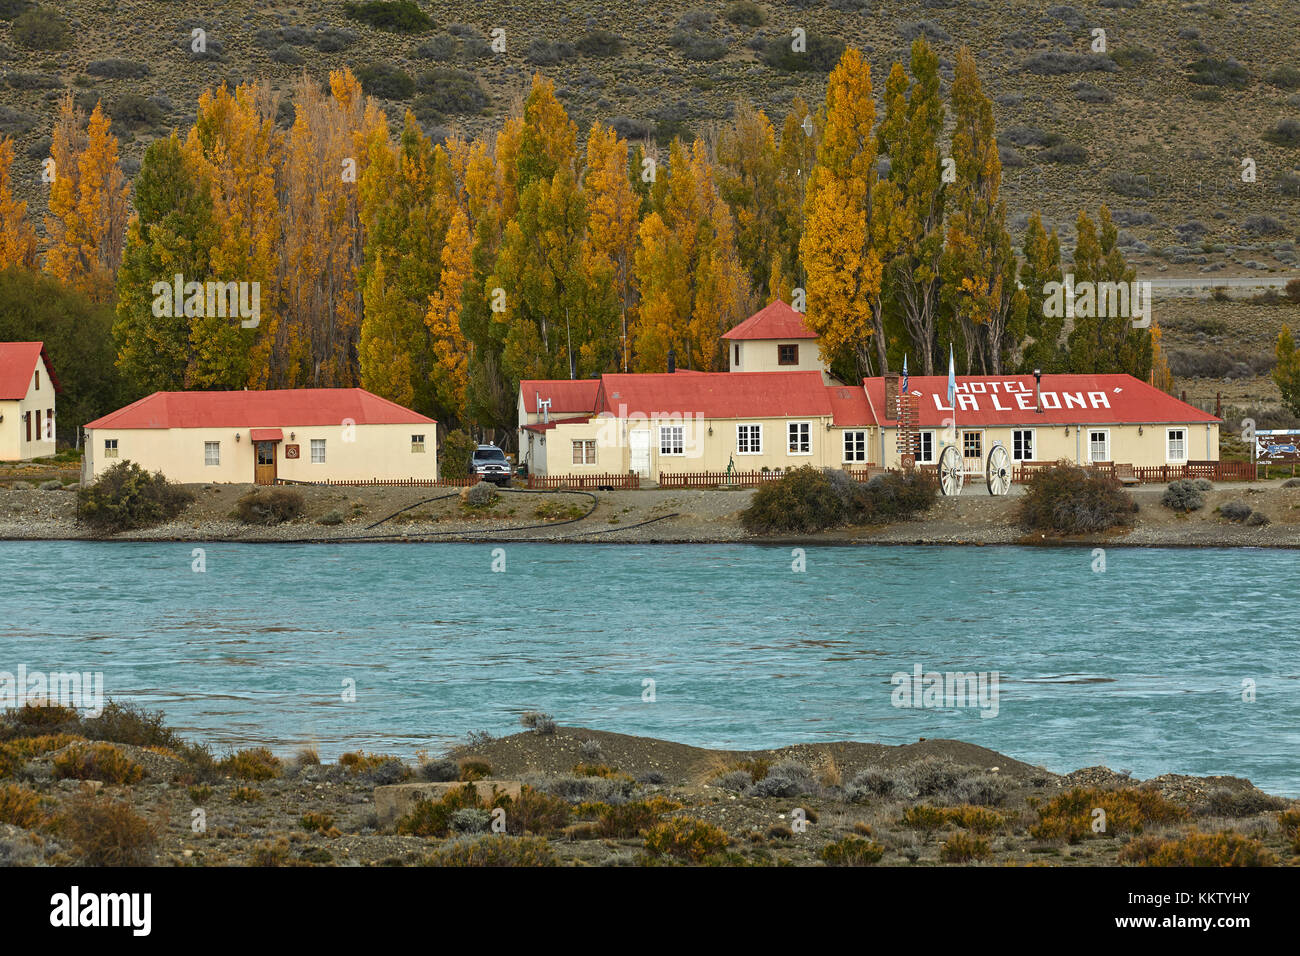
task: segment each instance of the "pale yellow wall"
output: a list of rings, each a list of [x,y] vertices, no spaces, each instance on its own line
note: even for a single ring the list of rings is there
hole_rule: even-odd
[[[22,400],[0,402],[0,416],[4,417],[0,424],[0,460],[22,460],[53,455],[57,451],[53,427],[46,428],[47,410],[54,409],[57,424],[56,392],[43,359],[39,359],[29,384],[26,396]],[[23,415],[30,412],[33,416],[33,441],[27,442]],[[39,436],[36,431],[35,413],[38,409],[41,414],[41,428]],[[35,387],[39,368],[39,390]]]
[[[545,445],[534,443],[538,474],[558,475],[593,474],[624,474],[631,469],[631,444],[628,431],[646,429],[650,432],[649,478],[654,481],[660,473],[724,472],[730,461],[737,472],[792,468],[807,464],[817,467],[843,467],[843,428],[828,427],[828,415],[797,418],[623,420],[598,417],[586,423],[560,424],[544,433]],[[810,425],[811,454],[792,454],[787,451],[787,423],[807,421]],[[762,453],[742,454],[737,451],[737,425],[759,424],[762,429]],[[660,426],[682,426],[684,455],[660,454]],[[577,440],[596,440],[596,464],[574,465],[572,443]],[[858,430],[865,431],[870,462],[874,463],[878,439],[874,427],[864,426]]]
[[[798,339],[794,340],[747,340],[735,342],[727,342],[729,371],[738,372],[788,371],[828,371],[820,358],[817,339]],[[780,365],[778,356],[780,344],[798,345],[798,365]],[[735,364],[737,345],[740,351],[740,364]]]
[[[436,478],[436,425],[426,424],[331,426],[279,426],[285,438],[276,445],[277,478],[299,481]],[[201,429],[96,429],[87,431],[85,477],[96,477],[119,460],[129,459],[150,471],[162,471],[168,478],[184,483],[251,483],[254,479],[254,447],[247,428],[230,427]],[[205,465],[205,442],[220,442],[220,465]],[[325,439],[325,463],[311,462],[311,439]],[[104,448],[106,439],[118,440],[117,458],[106,458]],[[424,453],[412,452],[411,435],[424,434]],[[298,444],[301,457],[295,460],[285,458],[285,445]]]
[[[1068,436],[1064,426],[1032,426],[1035,433],[1033,461],[1065,460],[1082,464],[1090,463],[1089,431],[1109,432],[1109,461],[1146,467],[1182,463],[1188,460],[1219,460],[1218,424],[1193,423],[1188,425],[1142,424],[1141,436],[1137,424],[1069,426]],[[1012,427],[964,429],[958,420],[958,431],[978,430],[983,432],[982,449],[984,460],[995,441],[999,441],[1012,453]],[[1187,433],[1187,455],[1185,460],[1173,460],[1166,456],[1166,429],[1184,427]],[[898,467],[897,428],[884,428],[885,460],[886,467]],[[942,429],[935,431],[934,447],[936,460],[946,439]]]

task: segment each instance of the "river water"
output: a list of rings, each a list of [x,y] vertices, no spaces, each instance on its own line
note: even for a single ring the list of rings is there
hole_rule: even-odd
[[[896,744],[940,736],[971,741],[1058,772],[1101,763],[1145,777],[1167,772],[1244,775],[1271,792],[1300,796],[1300,631],[1290,599],[1300,581],[1300,553],[1262,550],[1109,549],[1103,570],[1090,548],[811,547],[804,550],[744,545],[416,544],[327,545],[209,544],[200,557],[189,543],[0,542],[0,672],[102,672],[106,696],[165,710],[171,725],[220,749],[262,744],[284,754],[310,742],[328,759],[343,751],[436,752],[474,730],[513,733],[524,710],[549,711],[558,722],[706,746],[755,748],[840,738]],[[985,679],[983,702],[942,697],[905,707],[894,674],[914,675],[973,673]]]

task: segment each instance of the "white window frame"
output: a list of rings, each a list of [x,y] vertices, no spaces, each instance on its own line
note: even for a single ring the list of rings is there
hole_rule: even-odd
[[[1037,437],[1035,428],[1018,428],[1011,431],[1011,457],[1014,462],[1033,461],[1038,460],[1034,457],[1037,449]],[[1017,434],[1027,434],[1029,437],[1029,456],[1018,455],[1016,449],[1016,438]]]
[[[842,463],[865,463],[869,461],[869,442],[867,430],[863,429],[847,429],[843,432],[842,445]],[[860,444],[861,448],[860,453],[862,457],[850,457],[849,452],[850,436],[860,436],[852,442],[855,446],[854,451],[855,456],[860,454],[856,446]]]
[[[748,456],[763,454],[762,423],[736,423],[736,454]],[[750,450],[742,450],[742,430],[753,430],[751,433],[753,437],[748,443],[753,446]]]
[[[1166,442],[1165,455],[1167,463],[1185,463],[1189,460],[1190,454],[1190,429],[1185,426],[1180,427],[1166,427]],[[1183,457],[1179,458],[1172,457],[1170,453],[1171,440],[1171,435],[1176,432],[1182,432]]]
[[[809,456],[813,455],[812,440],[812,421],[789,421],[787,425],[787,456]],[[794,450],[795,444],[806,444],[806,450]],[[803,438],[803,442],[796,439]]]
[[[1114,461],[1111,457],[1112,450],[1110,430],[1102,428],[1088,428],[1088,437],[1086,445],[1087,459],[1088,464],[1099,461]],[[1096,434],[1101,434],[1105,436],[1105,457],[1100,458],[1094,457],[1092,448],[1093,444],[1093,436]]]
[[[595,466],[597,462],[597,454],[596,439],[572,439],[571,444],[571,464],[579,466]],[[588,451],[590,451],[590,461],[586,460]],[[581,448],[581,455],[578,454]]]
[[[936,463],[935,450],[937,438],[935,430],[931,429],[918,430],[918,436],[916,464],[932,464]],[[928,435],[929,441],[929,455],[926,455],[925,440]]]
[[[985,437],[985,433],[983,429],[970,429],[962,428],[960,431],[960,449],[963,459],[974,460],[977,456],[966,454],[966,436],[973,434],[978,436],[979,450],[978,459],[983,462],[987,451]]]
[[[104,458],[119,458],[119,450],[118,439],[104,439]]]
[[[327,462],[326,449],[326,439],[309,439],[310,455],[310,462],[313,464],[323,464]],[[319,449],[319,458],[317,455]]]
[[[424,434],[411,434],[411,453],[425,453],[426,449]]]
[[[685,457],[685,430],[684,425],[660,425],[659,430],[659,452],[661,456],[676,457]],[[667,442],[671,434],[676,440],[671,442]]]
[[[218,467],[221,465],[220,454],[220,441],[204,441],[204,463],[205,467],[212,466]]]

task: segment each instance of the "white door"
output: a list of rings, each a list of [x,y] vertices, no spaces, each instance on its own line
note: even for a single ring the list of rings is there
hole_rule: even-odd
[[[651,433],[647,428],[629,431],[630,469],[648,481],[650,475],[650,453]]]

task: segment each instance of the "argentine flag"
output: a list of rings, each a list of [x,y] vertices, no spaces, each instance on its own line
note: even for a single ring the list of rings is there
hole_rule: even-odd
[[[950,357],[948,375],[948,392],[947,397],[948,405],[950,409],[954,408],[956,384],[955,377],[955,368],[952,347],[950,343]]]

